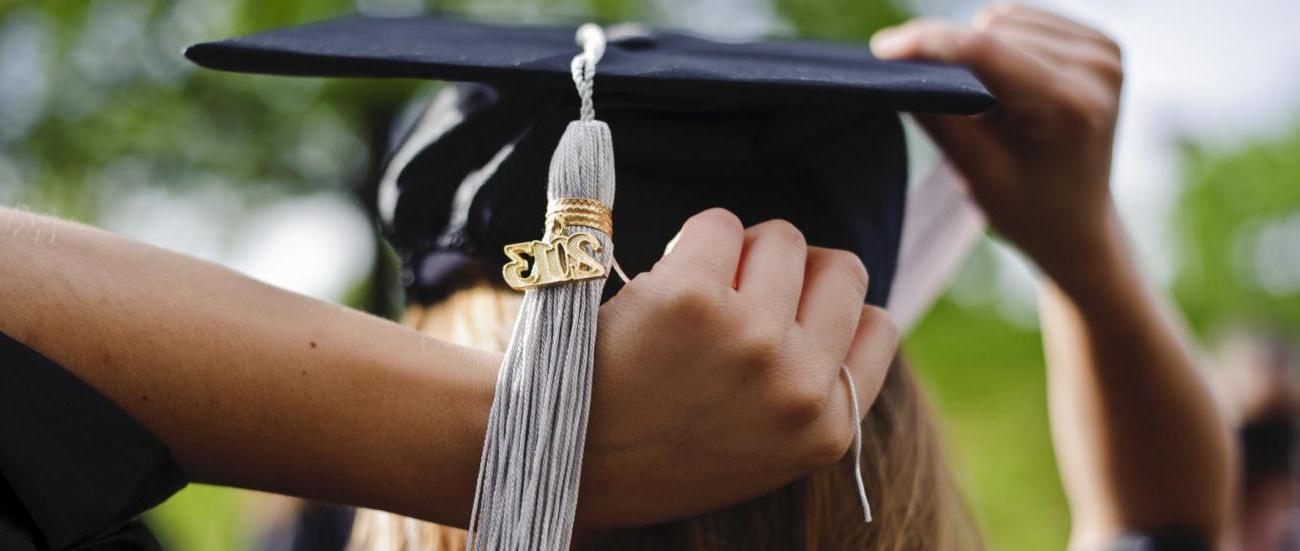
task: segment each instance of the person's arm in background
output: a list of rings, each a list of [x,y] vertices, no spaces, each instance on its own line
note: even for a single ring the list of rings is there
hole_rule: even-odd
[[[159,438],[193,479],[381,509],[452,525],[466,524],[500,356],[440,342],[380,318],[264,285],[217,265],[151,247],[85,226],[0,207],[0,331],[56,362],[115,403]],[[792,226],[768,223],[747,230],[726,211],[708,211],[687,222],[676,249],[602,308],[592,417],[584,473],[580,526],[643,525],[718,508],[764,493],[841,457],[854,435],[846,391],[838,382],[840,362],[848,363],[861,385],[862,412],[873,401],[894,352],[896,336],[882,310],[861,306],[867,283],[862,265],[851,254],[804,247]],[[755,290],[731,288],[738,278]],[[705,461],[697,450],[714,450]]]
[[[988,215],[993,227],[1032,258],[1051,281],[1044,284],[1042,305],[1054,442],[1074,521],[1074,546],[1091,547],[1128,530],[1192,530],[1214,542],[1223,534],[1229,504],[1231,455],[1228,428],[1193,360],[1192,349],[1179,321],[1140,277],[1109,193],[1112,148],[1122,80],[1121,52],[1114,42],[1095,30],[1044,11],[1016,5],[999,5],[981,12],[971,27],[921,19],[878,33],[872,47],[881,58],[934,60],[969,65],[999,100],[994,111],[977,117],[918,116],[919,120],[966,177],[972,195]]]

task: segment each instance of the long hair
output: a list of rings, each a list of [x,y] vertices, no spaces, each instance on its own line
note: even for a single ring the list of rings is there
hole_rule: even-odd
[[[586,551],[680,549],[698,551],[750,550],[915,550],[982,550],[981,541],[944,459],[932,412],[908,366],[896,359],[863,423],[862,469],[875,520],[870,524],[864,523],[854,488],[850,458],[791,483],[767,495],[712,513],[653,526],[587,534],[575,538],[574,548]],[[451,294],[447,299],[428,307],[413,307],[406,312],[404,323],[431,336],[466,346],[502,351],[507,344],[519,304],[519,295],[479,282]],[[348,548],[358,551],[464,550],[466,532],[377,511],[359,511]]]

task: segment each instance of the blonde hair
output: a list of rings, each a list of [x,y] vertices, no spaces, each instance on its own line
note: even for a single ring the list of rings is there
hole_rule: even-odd
[[[874,523],[864,525],[853,485],[851,460],[827,467],[765,496],[716,512],[654,526],[583,535],[573,548],[593,551],[683,549],[699,551],[745,550],[834,549],[910,550],[915,549],[978,550],[983,546],[945,461],[931,410],[908,366],[896,360],[863,424],[863,475],[873,507]],[[521,296],[479,282],[462,289],[433,306],[408,308],[404,323],[431,336],[461,345],[501,351],[507,345]],[[447,551],[465,549],[465,531],[376,511],[358,510],[348,549],[360,551]]]

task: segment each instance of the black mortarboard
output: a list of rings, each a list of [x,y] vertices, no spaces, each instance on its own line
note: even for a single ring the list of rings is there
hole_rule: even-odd
[[[379,203],[416,300],[432,300],[469,266],[502,263],[502,246],[511,260],[501,271],[503,282],[528,290],[499,374],[479,474],[471,528],[473,549],[565,549],[570,541],[590,399],[599,298],[618,287],[604,284],[614,253],[630,273],[649,269],[685,218],[708,207],[727,207],[749,224],[772,218],[790,219],[812,244],[855,251],[873,276],[867,302],[884,305],[898,261],[907,181],[906,152],[898,110],[969,114],[988,108],[993,99],[969,73],[954,67],[877,61],[861,47],[805,42],[721,43],[675,33],[584,26],[576,32],[581,49],[573,46],[574,27],[511,27],[435,18],[349,18],[190,47],[186,55],[201,65],[224,70],[333,77],[406,77],[467,82],[444,90],[394,150],[380,185]],[[859,490],[868,521],[871,515],[859,479]],[[592,108],[593,85],[600,116]]]
[[[799,225],[813,244],[857,251],[872,274],[871,304],[885,304],[896,262],[907,176],[906,155],[897,110],[968,114],[988,109],[994,100],[968,71],[954,66],[876,60],[864,46],[788,40],[754,43],[722,43],[677,33],[615,27],[598,70],[596,102],[613,131],[618,175],[617,258],[630,273],[649,269],[685,217],[714,205],[729,208],[749,224],[780,217]],[[569,65],[575,51],[572,26],[518,27],[432,17],[390,18],[351,17],[189,47],[185,56],[205,67],[242,72],[331,77],[399,77],[484,83],[459,87],[441,113],[426,113],[424,126],[411,130],[391,161],[381,202],[389,233],[407,264],[407,287],[415,300],[432,300],[446,291],[448,275],[476,256],[499,262],[501,245],[536,236],[536,213],[543,210],[547,162],[576,105]],[[460,214],[453,214],[456,190],[490,163],[493,169]]]
[[[625,93],[644,98],[681,97],[731,104],[746,103],[853,106],[896,111],[928,111],[969,115],[990,108],[992,99],[979,82],[964,69],[931,64],[878,61],[862,46],[802,41],[723,43],[672,32],[649,31],[633,25],[610,30],[610,46],[601,60],[599,93]],[[433,17],[387,18],[351,17],[191,46],[185,56],[202,66],[223,70],[284,75],[339,77],[391,77],[476,82],[557,92],[571,92],[570,63],[574,50],[573,37],[576,26],[527,27],[496,25]]]

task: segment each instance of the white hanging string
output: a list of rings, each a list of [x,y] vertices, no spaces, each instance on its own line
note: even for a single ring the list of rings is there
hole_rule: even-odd
[[[854,460],[853,471],[858,494],[864,514],[865,523],[872,523],[872,515],[861,471],[861,458],[862,438],[861,419],[855,382],[847,365],[842,363],[840,369],[846,380],[849,389],[852,417],[855,429],[851,451]]]
[[[612,266],[615,272],[621,280],[624,285],[630,283],[630,279],[618,263],[616,259],[612,259]]]

